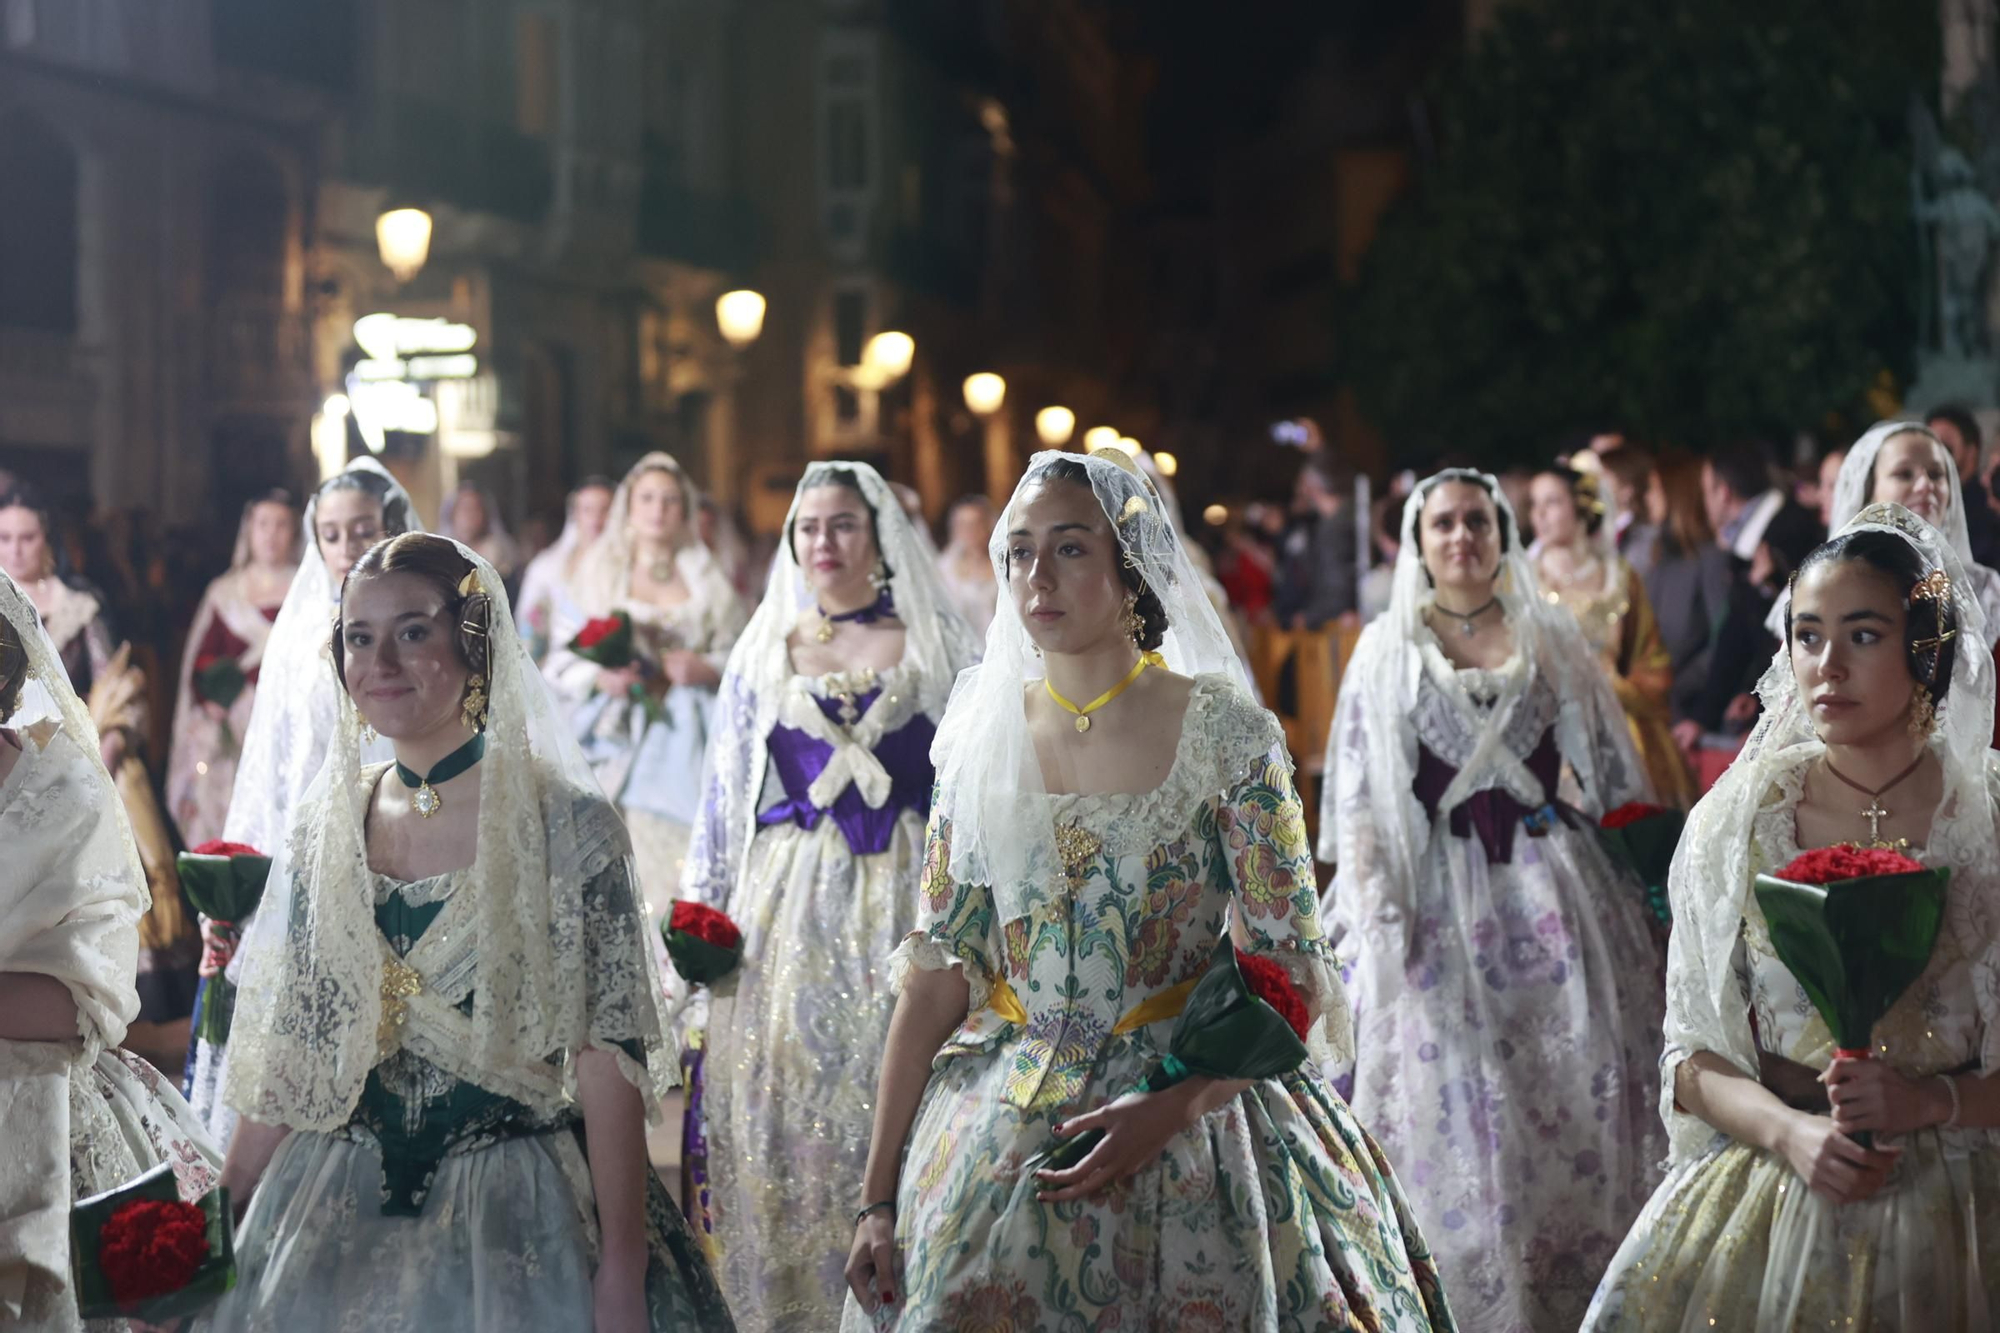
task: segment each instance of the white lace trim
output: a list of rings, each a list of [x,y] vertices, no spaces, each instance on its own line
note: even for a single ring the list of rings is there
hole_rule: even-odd
[[[995,984],[993,976],[984,967],[949,950],[940,942],[921,932],[912,932],[898,945],[888,960],[888,973],[892,995],[901,995],[912,971],[938,971],[955,966],[961,969],[968,983],[969,995],[967,1013],[975,1013],[987,1006]]]
[[[1220,797],[1275,760],[1289,774],[1293,768],[1275,717],[1246,696],[1226,675],[1206,674],[1195,678],[1173,762],[1165,779],[1150,792],[1043,795],[1055,820],[1081,822],[1102,838],[1105,853],[1113,857],[1140,854],[1185,836],[1191,812],[1204,801]],[[1025,912],[1004,910],[999,919],[1011,920]]]

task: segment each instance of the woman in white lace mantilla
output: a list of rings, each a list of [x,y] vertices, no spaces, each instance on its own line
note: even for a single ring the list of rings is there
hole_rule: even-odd
[[[517,617],[536,663],[543,663],[551,650],[557,624],[581,623],[584,617],[578,602],[575,584],[582,558],[602,538],[617,485],[607,478],[591,475],[578,484],[566,499],[564,527],[555,542],[527,563],[517,604],[521,612]]]
[[[1319,921],[1305,826],[1278,723],[1249,697],[1246,678],[1158,494],[1121,455],[1036,454],[990,543],[1002,597],[981,667],[962,678],[935,747],[939,770],[918,924],[894,956],[899,986],[866,1175],[847,1181],[856,1208],[844,1329],[931,1329],[1419,1330],[1452,1326],[1437,1273],[1386,1161],[1310,1060],[1298,1072],[1248,1083],[1192,1078],[1161,1093],[1127,1092],[1164,1051],[1176,1014],[1223,941],[1283,969],[1301,994],[1320,1054],[1347,1045],[1345,1001]],[[1057,1135],[1103,1130],[1106,1137],[1069,1170],[1032,1169]]]
[[[209,1319],[212,1329],[326,1333],[379,1323],[387,1310],[411,1329],[729,1330],[733,1327],[695,1242],[646,1158],[644,1126],[673,1082],[676,1052],[662,1015],[662,984],[622,825],[573,743],[515,628],[498,572],[466,547],[428,534],[407,534],[375,546],[348,574],[331,637],[341,705],[323,770],[295,814],[249,943],[225,1095],[243,1117],[223,1173],[244,1214],[237,1234],[239,1283]],[[363,764],[359,746],[364,723],[392,743],[394,763]]]
[[[1828,513],[1830,533],[1840,531],[1871,503],[1889,503],[1903,506],[1939,530],[1964,570],[1966,586],[1984,614],[1988,641],[2000,639],[2000,573],[1973,561],[1961,485],[1953,452],[1921,421],[1882,421],[1863,434],[1846,455],[1837,474]],[[1774,607],[1766,627],[1782,638],[1781,613]]]
[[[725,672],[684,895],[726,912],[743,930],[743,963],[708,999],[704,1049],[691,1079],[684,1200],[709,1240],[732,1307],[746,1329],[823,1333],[837,1322],[855,1186],[866,1156],[874,1080],[890,1016],[888,956],[914,924],[923,833],[933,782],[929,746],[957,673],[976,658],[975,640],[947,602],[933,563],[886,483],[866,465],[817,461],[800,481],[765,595]]]
[[[229,570],[210,583],[197,607],[182,657],[166,786],[167,806],[187,848],[220,838],[233,791],[242,740],[247,733],[267,642],[301,555],[296,501],[280,490],[255,498],[244,509]]]
[[[329,669],[327,629],[335,615],[342,580],[364,552],[384,537],[422,528],[407,493],[377,461],[365,457],[321,483],[306,505],[303,524],[304,554],[264,644],[258,689],[244,732],[222,838],[273,856],[283,840],[294,808],[320,770],[335,722],[337,685]],[[227,1044],[196,1039],[185,1071],[185,1094],[218,1143],[227,1147],[236,1119],[219,1095],[227,1062]],[[250,924],[203,922],[202,982],[194,1010],[197,1025],[207,1005],[233,1005],[235,979],[242,970],[235,953]],[[387,748],[378,741],[367,748],[371,758],[387,757]]]
[[[0,1100],[8,1148],[0,1158],[0,1325],[64,1332],[83,1329],[69,1282],[69,1209],[75,1201],[127,1183],[164,1161],[171,1163],[183,1199],[197,1200],[215,1184],[220,1159],[192,1112],[151,1065],[116,1048],[140,1006],[134,983],[139,951],[138,921],[148,908],[148,889],[119,797],[101,761],[97,734],[25,592],[0,571],[0,849]]]
[[[1991,1330],[2000,1314],[2000,1078],[2000,847],[1995,847],[2000,771],[1989,749],[1995,702],[1989,626],[1950,539],[1898,505],[1869,505],[1804,561],[1779,610],[1786,638],[1759,687],[1765,711],[1739,757],[1693,812],[1674,862],[1662,1111],[1673,1140],[1669,1175],[1621,1246],[1586,1319],[1587,1329],[1679,1330],[1718,1327],[1773,1333],[1806,1328]],[[1872,1030],[1873,1059],[1837,1057],[1833,1037],[1799,982],[1777,957],[1751,884],[1806,850],[1843,844],[1894,846],[1928,866],[1950,868],[1943,925],[1925,971]]]
[[[1394,1161],[1435,1248],[1461,1325],[1494,1332],[1574,1326],[1617,1240],[1656,1185],[1665,1142],[1648,1094],[1657,1070],[1663,975],[1640,884],[1602,849],[1593,824],[1605,811],[1646,795],[1644,772],[1600,662],[1567,613],[1543,600],[1507,501],[1490,475],[1451,469],[1420,483],[1405,505],[1392,606],[1364,632],[1344,676],[1326,763],[1320,854],[1338,868],[1326,900],[1349,972],[1356,1031],[1352,1103]]]
[[[602,536],[579,562],[572,614],[557,616],[545,673],[572,709],[572,727],[607,794],[618,804],[631,832],[644,896],[656,916],[676,896],[699,806],[700,780],[722,668],[745,622],[745,611],[722,570],[696,535],[697,492],[676,459],[657,451],[639,459],[616,490]],[[578,656],[567,648],[587,619],[604,616],[619,610],[631,617],[635,658],[630,667],[604,667]]]

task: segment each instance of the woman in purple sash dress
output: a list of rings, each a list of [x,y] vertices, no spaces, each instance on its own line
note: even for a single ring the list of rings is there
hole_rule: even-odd
[[[928,750],[957,673],[976,659],[975,639],[947,601],[935,568],[885,482],[865,464],[813,463],[798,488],[764,600],[730,656],[722,681],[682,895],[728,913],[744,934],[742,966],[688,1008],[684,1024],[696,1056],[685,1147],[687,1207],[706,1243],[740,1328],[820,1333],[838,1325],[855,1200],[867,1156],[875,1082],[893,1003],[888,974],[889,955],[914,927],[933,772]]]
[[[1391,608],[1365,630],[1344,677],[1327,759],[1319,854],[1338,868],[1323,909],[1336,931],[1356,1020],[1351,1104],[1390,1158],[1436,1255],[1460,1328],[1492,1333],[1576,1327],[1618,1242],[1657,1182],[1666,1142],[1653,1099],[1664,1009],[1662,962],[1639,883],[1606,855],[1593,826],[1606,811],[1646,796],[1646,777],[1608,679],[1569,612],[1542,599],[1507,502],[1487,475],[1451,469],[1422,483],[1406,504]]]

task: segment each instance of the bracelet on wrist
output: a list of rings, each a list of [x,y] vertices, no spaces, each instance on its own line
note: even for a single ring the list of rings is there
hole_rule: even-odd
[[[855,1214],[854,1222],[857,1227],[871,1215],[879,1211],[887,1211],[891,1213],[895,1212],[895,1204],[893,1200],[884,1200],[866,1205]]]
[[[1949,1116],[1942,1123],[1943,1128],[1954,1128],[1958,1126],[1962,1109],[1959,1091],[1954,1077],[1949,1074],[1936,1075],[1944,1082],[1949,1096],[1951,1108]]]

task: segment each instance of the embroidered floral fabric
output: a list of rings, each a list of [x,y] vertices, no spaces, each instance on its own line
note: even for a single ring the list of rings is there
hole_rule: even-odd
[[[1160,789],[1140,796],[1030,797],[1053,824],[1064,873],[1009,920],[1000,920],[993,893],[950,874],[950,823],[935,820],[927,851],[920,930],[898,951],[897,968],[964,966],[978,1007],[1004,976],[1027,1015],[1023,1025],[977,1007],[940,1052],[904,1158],[896,1221],[904,1278],[874,1328],[1419,1329],[1451,1326],[1436,1270],[1384,1157],[1314,1068],[1262,1083],[1172,1140],[1159,1159],[1097,1200],[1041,1205],[1024,1161],[1048,1145],[1055,1120],[1122,1095],[1164,1051],[1172,1020],[1112,1036],[1121,1014],[1202,971],[1225,929],[1246,949],[1284,964],[1316,1011],[1337,1021],[1345,1003],[1319,924],[1303,815],[1275,723],[1221,676],[1198,678],[1172,772]],[[850,1298],[842,1328],[872,1327]]]

